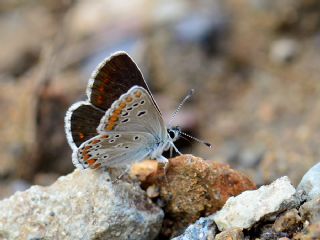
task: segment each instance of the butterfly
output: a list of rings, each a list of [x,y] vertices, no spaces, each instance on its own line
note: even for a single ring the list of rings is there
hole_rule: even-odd
[[[102,62],[93,73],[88,83],[87,90],[87,100],[74,103],[66,112],[65,121],[65,130],[68,142],[73,151],[72,156],[72,162],[78,168],[83,169],[88,168],[97,169],[106,167],[111,168],[127,166],[145,159],[155,159],[160,162],[165,163],[169,162],[162,154],[166,149],[173,148],[179,152],[173,142],[178,139],[180,132],[179,127],[173,127],[167,128],[165,124],[160,111],[139,69],[132,59],[124,52],[117,52]]]

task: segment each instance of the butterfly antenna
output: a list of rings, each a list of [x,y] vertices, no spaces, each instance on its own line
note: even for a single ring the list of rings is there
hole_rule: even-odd
[[[188,134],[183,132],[179,131],[180,134],[194,140],[198,142],[206,145],[207,147],[212,148],[212,145],[209,143],[199,139]]]
[[[177,114],[180,110],[181,108],[188,99],[191,98],[192,94],[193,96],[194,90],[195,89],[190,89],[188,93],[178,106],[174,113],[173,113],[168,125],[171,126],[171,124],[173,120]]]

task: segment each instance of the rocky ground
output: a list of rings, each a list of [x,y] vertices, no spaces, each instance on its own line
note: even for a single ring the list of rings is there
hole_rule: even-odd
[[[131,178],[127,176],[121,180],[117,179],[118,172],[93,171],[89,169],[85,170],[76,170],[67,176],[61,177],[52,185],[48,187],[34,186],[23,192],[19,192],[7,199],[0,201],[0,239],[172,239],[178,240],[243,239],[281,239],[310,240],[320,238],[320,164],[316,165],[307,172],[297,188],[292,185],[289,178],[285,176],[278,179],[269,185],[261,186],[258,190],[250,179],[241,173],[231,169],[227,165],[214,162],[209,163],[191,155],[184,155],[170,160],[170,164],[165,175],[163,168],[151,163],[137,164],[131,174]],[[140,180],[145,191],[139,187]]]
[[[124,3],[116,0],[98,1],[17,1],[5,0],[0,3],[1,52],[0,57],[0,199],[9,198],[1,202],[2,223],[7,219],[0,236],[5,239],[18,232],[42,235],[47,225],[57,227],[59,234],[71,234],[71,228],[88,226],[88,240],[98,232],[102,236],[113,229],[106,216],[90,217],[89,209],[96,211],[91,203],[97,201],[94,186],[88,186],[86,201],[87,209],[79,209],[73,217],[67,205],[75,206],[79,203],[76,192],[67,194],[69,184],[80,186],[80,175],[85,174],[100,186],[108,176],[92,176],[88,173],[72,172],[71,153],[63,129],[65,111],[74,102],[83,98],[89,76],[98,63],[116,50],[127,51],[139,65],[167,122],[181,99],[192,87],[196,90],[193,99],[185,105],[174,121],[188,133],[212,143],[212,150],[197,142],[180,139],[176,144],[182,152],[202,157],[210,167],[198,159],[186,165],[185,158],[174,159],[167,177],[154,170],[155,162],[145,162],[132,168],[132,177],[139,175],[142,191],[136,182],[131,183],[140,195],[147,194],[147,198],[140,199],[142,207],[129,197],[135,196],[124,182],[118,183],[120,189],[108,183],[101,192],[120,200],[118,192],[127,192],[122,208],[132,212],[132,226],[139,226],[139,220],[149,222],[151,227],[132,229],[132,236],[164,239],[181,234],[189,226],[180,239],[192,239],[189,234],[208,234],[201,239],[245,238],[252,237],[264,239],[316,239],[319,228],[317,213],[318,197],[304,197],[319,191],[305,183],[303,190],[308,194],[294,195],[293,205],[286,205],[287,198],[272,199],[273,193],[266,191],[272,189],[288,194],[295,191],[306,172],[319,161],[320,127],[320,86],[319,49],[320,3],[314,0],[253,0],[249,1],[227,0],[205,0],[200,2],[135,0]],[[226,215],[240,204],[254,209],[255,205],[246,205],[246,190],[253,190],[255,186],[259,189],[252,193],[259,203],[268,198],[274,204],[259,215],[245,215],[245,220],[231,217],[242,224],[225,227],[220,226],[216,216]],[[24,230],[8,229],[9,223],[24,221],[27,215],[37,223]],[[47,204],[63,214],[43,215]],[[50,186],[46,188],[37,187],[24,191],[33,185]],[[97,205],[97,211],[102,213],[105,205]],[[114,225],[121,224],[127,212]],[[75,225],[66,227],[71,218]],[[56,195],[57,188],[66,194]],[[15,206],[16,211],[9,212],[10,206]],[[58,207],[60,202],[66,202],[66,206]],[[25,192],[14,195],[17,190]],[[110,204],[110,199],[101,204]]]

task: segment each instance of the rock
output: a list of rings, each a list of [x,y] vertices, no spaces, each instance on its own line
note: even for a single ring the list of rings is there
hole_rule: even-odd
[[[320,223],[316,223],[318,224],[313,224],[307,227],[308,228],[304,230],[304,232],[299,233],[294,236],[293,239],[294,240],[316,240],[320,239]]]
[[[295,40],[291,39],[281,39],[274,42],[271,47],[270,53],[270,57],[273,62],[283,64],[291,62],[297,55],[299,51],[298,43]]]
[[[288,234],[281,232],[277,232],[272,228],[272,224],[263,224],[262,222],[262,225],[252,229],[250,231],[251,234],[248,234],[249,236],[254,235],[256,236],[256,239],[263,240],[274,240],[287,237],[289,236]],[[255,233],[256,232],[258,232],[259,233],[257,237]]]
[[[89,170],[76,170],[72,173],[64,177],[60,177],[53,185],[46,187],[34,186],[23,192],[18,192],[11,197],[0,202],[0,236],[6,239],[125,239],[154,239],[160,230],[163,217],[163,212],[157,207],[147,198],[145,193],[135,184],[119,181],[113,184],[110,180],[109,173]]]
[[[131,178],[137,178],[142,182],[144,182],[147,178],[150,175],[154,172],[157,171],[158,166],[157,161],[153,160],[146,160],[136,163],[133,164],[130,170],[130,174]]]
[[[231,228],[233,229],[226,230],[216,235],[215,240],[242,240],[244,239],[244,235],[241,228]]]
[[[281,215],[280,216],[280,217],[276,219],[275,223],[273,225],[273,229],[277,232],[288,232],[293,231],[302,227],[302,222],[298,212],[296,209],[292,209],[288,211],[287,211]]]
[[[264,217],[269,217],[285,210],[298,206],[300,200],[295,195],[296,190],[291,184],[287,176],[278,179],[269,185],[260,187],[258,190],[252,191],[247,191],[242,193],[236,197],[230,197],[222,209],[214,215],[214,219],[220,231],[236,227],[247,229]]]
[[[319,198],[311,200],[305,203],[301,206],[300,205],[299,211],[301,215],[303,221],[307,221],[311,223],[312,224],[318,222],[320,222],[320,196]]]
[[[312,167],[303,177],[297,188],[298,192],[299,190],[303,190],[307,195],[308,200],[318,198],[320,197],[320,163],[318,163]]]
[[[205,218],[201,218],[193,224],[188,227],[183,234],[179,236],[172,239],[173,240],[213,240],[215,236],[216,232],[216,226],[212,217],[213,216],[210,216]]]
[[[256,189],[255,185],[248,177],[241,173],[230,168],[228,165],[220,163],[207,161],[190,155],[183,155],[170,160],[165,176],[163,168],[159,168],[155,173],[150,175],[142,182],[143,188],[148,189],[148,187],[154,185],[159,187],[159,197],[154,200],[160,202],[164,206],[165,216],[162,232],[162,237],[176,236],[182,233],[188,225],[193,223],[203,216],[207,216],[219,210],[230,196],[235,196],[246,190]],[[145,173],[137,174],[143,176]],[[141,166],[141,170],[145,169]]]

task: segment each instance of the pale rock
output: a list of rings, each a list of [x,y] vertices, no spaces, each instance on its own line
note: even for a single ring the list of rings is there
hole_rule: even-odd
[[[244,239],[244,235],[241,228],[231,228],[233,229],[226,230],[216,235],[215,240],[242,240]]]
[[[301,216],[304,221],[307,221],[311,223],[312,224],[319,222],[320,222],[320,196],[319,198],[310,200],[311,201],[306,202],[302,205],[300,206],[299,211]]]
[[[299,47],[297,41],[290,39],[284,38],[286,39],[281,39],[277,40],[272,44],[270,52],[270,57],[272,61],[276,63],[283,64],[291,62],[298,54],[299,50]]]
[[[151,202],[137,184],[129,183],[120,180],[113,184],[106,172],[101,172],[88,170],[76,170],[72,173],[64,177],[60,177],[53,185],[46,187],[34,186],[23,192],[18,192],[11,197],[0,202],[0,238],[9,239],[109,239],[154,239],[157,235],[161,227],[163,216],[163,211],[151,203]]]
[[[188,227],[183,234],[179,236],[172,239],[173,240],[214,240],[215,235],[217,230],[212,216],[208,216],[210,217],[201,218],[193,224]]]
[[[288,177],[282,177],[273,182],[272,184],[260,187],[258,190],[246,191],[235,197],[230,197],[224,206],[220,211],[213,215],[215,221],[220,231],[238,227],[238,228],[247,229],[263,218],[271,217],[276,214],[285,210],[290,209],[299,205],[300,201],[295,195],[296,191],[294,187],[292,186]]]
[[[320,197],[320,162],[319,162],[310,169],[308,171],[303,177],[297,188],[298,191],[302,191],[306,193],[307,197],[308,200],[315,199]]]

